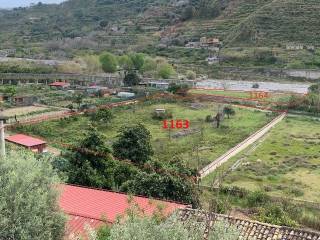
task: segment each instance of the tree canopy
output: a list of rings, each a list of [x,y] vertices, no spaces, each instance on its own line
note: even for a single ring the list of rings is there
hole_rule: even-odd
[[[146,162],[151,159],[153,152],[151,144],[151,136],[150,132],[146,129],[144,125],[140,124],[137,125],[123,128],[119,133],[117,141],[113,145],[114,154],[117,158],[130,160],[135,163],[142,164]]]
[[[135,86],[139,84],[141,80],[141,79],[136,72],[132,71],[130,71],[130,72],[126,74],[124,78],[124,82],[125,86]]]
[[[100,57],[100,62],[102,66],[103,71],[107,73],[113,73],[117,71],[117,66],[118,64],[116,56],[113,55],[113,54],[106,52],[108,53],[103,53]]]
[[[229,119],[230,117],[231,116],[235,115],[235,110],[230,106],[225,106],[223,110],[224,114],[226,114],[228,117]]]
[[[80,143],[78,148],[73,149],[65,154],[65,158],[69,159],[69,163],[67,168],[68,182],[73,184],[77,184],[86,186],[104,188],[111,189],[113,185],[113,173],[114,163],[111,155],[111,151],[106,144],[106,141],[103,135],[98,132],[96,128],[92,127],[91,126],[91,130],[86,136]]]
[[[65,218],[63,214],[60,210],[57,203],[58,193],[53,187],[59,180],[47,159],[38,160],[30,153],[17,151],[9,153],[7,157],[0,159],[0,230],[0,239],[13,240],[32,240],[59,240],[63,239],[64,231]]]
[[[172,65],[168,63],[164,63],[158,66],[158,76],[164,79],[168,79],[174,75],[175,73],[175,71]]]

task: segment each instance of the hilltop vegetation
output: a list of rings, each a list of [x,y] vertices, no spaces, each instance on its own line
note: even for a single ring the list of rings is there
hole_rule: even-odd
[[[40,3],[28,8],[17,8],[10,11],[0,11],[0,27],[1,31],[0,38],[3,46],[14,45],[20,45],[31,42],[33,43],[66,38],[85,37],[92,41],[91,45],[96,47],[100,44],[104,45],[109,38],[106,33],[112,29],[125,34],[127,38],[119,38],[118,34],[113,37],[114,41],[127,39],[126,44],[134,44],[142,35],[151,38],[153,34],[165,29],[169,26],[174,26],[179,37],[188,40],[198,38],[203,35],[218,37],[231,45],[277,45],[289,42],[297,42],[307,44],[314,44],[319,41],[320,31],[318,23],[319,2],[315,0],[308,1],[292,0],[272,0],[200,0],[180,1],[158,0],[129,1],[121,0],[91,0],[87,1],[79,0],[70,0],[58,5],[48,5]]]

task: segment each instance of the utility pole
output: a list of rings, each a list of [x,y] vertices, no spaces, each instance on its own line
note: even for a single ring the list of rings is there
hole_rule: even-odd
[[[4,116],[1,113],[0,116],[0,156],[1,158],[5,158],[6,153],[5,150],[5,135],[4,126],[5,128],[4,124],[8,118]]]

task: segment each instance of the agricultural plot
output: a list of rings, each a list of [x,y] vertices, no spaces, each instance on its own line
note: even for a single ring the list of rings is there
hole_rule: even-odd
[[[148,128],[152,136],[152,142],[155,153],[154,157],[161,161],[168,161],[175,160],[185,162],[188,166],[196,168],[205,166],[213,160],[263,126],[273,117],[270,114],[248,109],[235,108],[236,114],[228,119],[226,116],[218,130],[214,124],[205,122],[206,116],[216,114],[218,109],[223,106],[212,103],[164,103],[152,104],[148,102],[141,104],[113,109],[115,118],[109,124],[92,122],[97,126],[98,130],[105,134],[110,144],[114,141],[119,131],[122,127],[134,124],[143,124]],[[33,126],[24,126],[16,129],[17,132],[23,132],[40,136],[56,147],[63,148],[67,144],[75,144],[81,139],[88,130],[91,122],[90,117],[86,116],[79,116],[71,118],[57,121],[44,122]],[[171,112],[174,120],[188,120],[191,126],[187,129],[163,129],[163,121],[153,119],[152,114],[157,108],[161,108]]]
[[[229,172],[223,181],[223,184],[245,188],[252,191],[257,190],[262,190],[276,196],[289,197],[311,201],[319,201],[320,197],[320,172],[319,168],[320,160],[320,124],[318,120],[302,117],[288,117],[271,131],[266,137],[264,141],[258,144],[253,148],[246,150],[221,167],[220,170],[224,171],[233,166],[233,171]],[[213,174],[204,180],[207,185],[213,181]]]
[[[40,112],[43,112],[50,111],[50,108],[39,106],[28,106],[26,107],[22,107],[10,108],[3,111],[3,114],[6,116],[10,117],[19,116],[31,114],[36,114]]]
[[[189,91],[189,93],[196,94],[207,94],[212,95],[223,96],[233,98],[254,99],[255,99],[268,102],[276,102],[285,103],[289,101],[291,96],[290,94],[281,93],[269,92],[268,93],[257,91],[259,90],[251,91],[241,91],[225,90],[221,90],[201,89],[193,89]]]

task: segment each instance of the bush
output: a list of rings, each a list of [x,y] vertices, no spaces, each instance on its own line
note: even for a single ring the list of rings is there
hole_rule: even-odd
[[[206,229],[206,223],[199,221],[194,217],[190,217],[182,222],[177,214],[172,215],[171,217],[161,222],[156,216],[150,217],[143,216],[138,218],[139,213],[133,213],[124,221],[119,221],[111,227],[111,232],[105,231],[107,234],[102,237],[98,237],[97,240],[128,240],[137,239],[160,240],[168,239],[177,240],[202,240]],[[207,240],[236,240],[239,238],[240,234],[239,230],[235,227],[224,221],[217,221],[209,232]]]
[[[173,115],[171,111],[159,112],[154,111],[152,114],[152,119],[157,120],[161,120],[172,119],[173,117]]]
[[[215,120],[211,115],[207,115],[205,119],[206,122],[214,122]]]
[[[247,199],[247,203],[249,207],[254,207],[261,206],[267,203],[270,199],[270,197],[265,193],[261,191],[254,191],[256,192],[249,193]]]
[[[186,95],[189,89],[189,86],[186,84],[182,84],[170,83],[169,88],[168,86],[168,91],[173,93],[174,94],[178,94],[184,96]]]
[[[258,83],[254,83],[252,86],[252,88],[257,89],[260,87]]]

